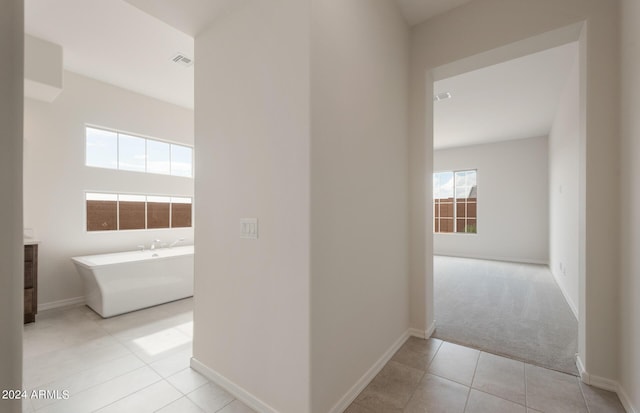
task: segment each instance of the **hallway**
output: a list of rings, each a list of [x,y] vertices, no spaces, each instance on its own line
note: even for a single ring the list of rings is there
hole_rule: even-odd
[[[577,377],[435,339],[424,340],[411,337],[356,399],[345,413],[407,413],[430,412],[467,413],[524,413],[611,412],[624,413],[623,407],[615,394],[585,385]]]

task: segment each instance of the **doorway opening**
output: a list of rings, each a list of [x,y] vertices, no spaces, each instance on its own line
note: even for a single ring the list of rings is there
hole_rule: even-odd
[[[578,42],[570,42],[510,60],[436,80],[434,84],[434,133],[433,224],[435,337],[576,375],[575,355],[578,351],[579,265],[579,152],[580,142]]]

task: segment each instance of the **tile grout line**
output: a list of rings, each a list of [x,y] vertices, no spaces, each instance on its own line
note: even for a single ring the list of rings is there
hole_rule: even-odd
[[[465,405],[463,411],[464,413],[467,409],[468,403],[469,403],[470,395],[477,370],[479,362],[480,357],[482,353],[483,352],[479,351],[478,354],[475,365],[470,385],[468,387],[467,400],[466,398]]]
[[[158,412],[157,411],[162,409],[182,398],[187,396],[186,395],[170,382],[165,378],[163,376],[162,380],[166,382],[166,383],[177,391],[180,395],[178,398],[170,401],[164,405],[154,410],[154,412]]]
[[[425,370],[417,384],[411,393],[407,401],[403,406],[402,411],[404,411],[416,393],[420,384],[427,374],[431,374],[428,371],[430,366],[432,362],[435,358],[440,350],[442,346],[443,341],[440,340],[440,342],[432,358],[431,356],[425,366]],[[426,341],[432,340],[432,338],[423,339]],[[397,353],[401,349],[398,349]],[[408,350],[412,352],[414,351]]]
[[[112,362],[131,355],[139,359],[131,350],[122,344],[117,338],[112,335],[94,320],[90,319],[91,322],[99,329],[107,335],[104,337],[111,337],[129,353],[124,355],[112,358],[92,367],[81,370],[47,383],[38,386],[45,386],[56,381],[68,379],[78,374],[83,373],[92,369]],[[128,374],[146,367],[146,365],[116,375],[108,380],[90,386],[76,393],[77,394],[81,394],[98,386],[104,384]],[[36,409],[31,402],[32,411],[36,412],[57,404],[65,400],[56,400],[55,402],[44,405]],[[67,349],[81,346],[90,342],[80,344],[75,346],[67,347]],[[139,360],[144,364],[146,364],[143,360]]]
[[[93,412],[98,412],[103,409],[116,403],[124,399],[142,391],[154,385],[163,381],[162,377],[161,379],[149,384],[148,385],[143,387],[116,400],[112,402],[98,408],[92,411]],[[141,369],[145,367],[141,367],[140,369]],[[106,383],[110,381],[112,380],[105,382]]]
[[[181,398],[186,396],[155,369],[150,365],[154,362],[162,360],[169,357],[171,355],[149,362],[146,361],[132,350],[118,337],[106,329],[99,323],[93,320],[92,320],[99,328],[121,345],[132,355],[143,363],[145,365],[140,368],[146,367],[159,376],[160,380],[154,382],[136,391],[97,409],[98,410],[102,409],[134,394],[138,393],[143,390],[162,381],[164,381],[182,396],[174,400],[156,410],[161,409]],[[187,335],[178,330],[181,333],[186,336]],[[135,369],[134,371],[140,369]],[[105,382],[101,384],[107,383]]]
[[[529,408],[528,403],[528,397],[527,378],[527,373],[526,375],[527,368],[527,364],[529,363],[524,363],[523,374],[524,381],[525,399],[525,409],[527,409]]]
[[[583,386],[581,384],[579,378],[578,381],[578,386],[580,390],[580,393],[582,397],[588,412],[589,413],[591,412],[591,410],[588,403],[586,398],[584,394]]]
[[[82,390],[75,394],[81,394],[98,386],[103,385],[121,377],[144,368],[148,368],[160,378],[148,385],[113,401],[94,410],[94,412],[107,407],[125,398],[140,392],[157,383],[164,381],[182,395],[179,399],[187,396],[174,386],[170,382],[151,366],[152,363],[163,360],[173,355],[173,354],[148,362],[143,359],[126,345],[124,341],[105,328],[101,323],[85,315],[89,321],[107,337],[112,339],[126,350],[127,354],[112,358],[101,363],[95,366],[80,370],[69,375],[47,383],[43,385],[70,378],[77,374],[82,373],[100,366],[131,355],[140,361],[143,365],[137,368],[124,372],[113,377],[108,380],[101,382]],[[59,403],[60,401],[44,405],[37,409],[30,403],[31,411],[36,412]],[[185,336],[191,338],[185,333],[179,330],[177,331]],[[205,383],[193,390],[194,391],[206,384]],[[80,346],[87,343],[77,345]],[[78,346],[72,346],[71,348]]]
[[[418,381],[411,393],[405,404],[403,405],[402,410],[404,412],[416,393],[420,384],[426,375],[428,374],[426,370],[424,372]]]

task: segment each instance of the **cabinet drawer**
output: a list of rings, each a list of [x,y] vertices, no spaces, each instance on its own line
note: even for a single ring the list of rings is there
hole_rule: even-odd
[[[33,288],[29,288],[24,290],[24,311],[25,315],[34,313],[35,312],[34,304],[35,306],[34,299],[34,290]]]
[[[30,245],[26,245],[24,249],[24,261],[27,262],[32,262],[34,259],[34,246]]]
[[[34,269],[33,262],[25,262],[24,265],[24,287],[25,289],[34,287]]]

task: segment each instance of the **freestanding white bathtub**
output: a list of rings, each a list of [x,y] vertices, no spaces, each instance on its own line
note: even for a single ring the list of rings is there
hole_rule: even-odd
[[[194,273],[193,254],[194,250],[192,245],[179,247],[75,257],[72,260],[83,280],[86,304],[104,318],[180,299],[193,296],[193,283]]]

